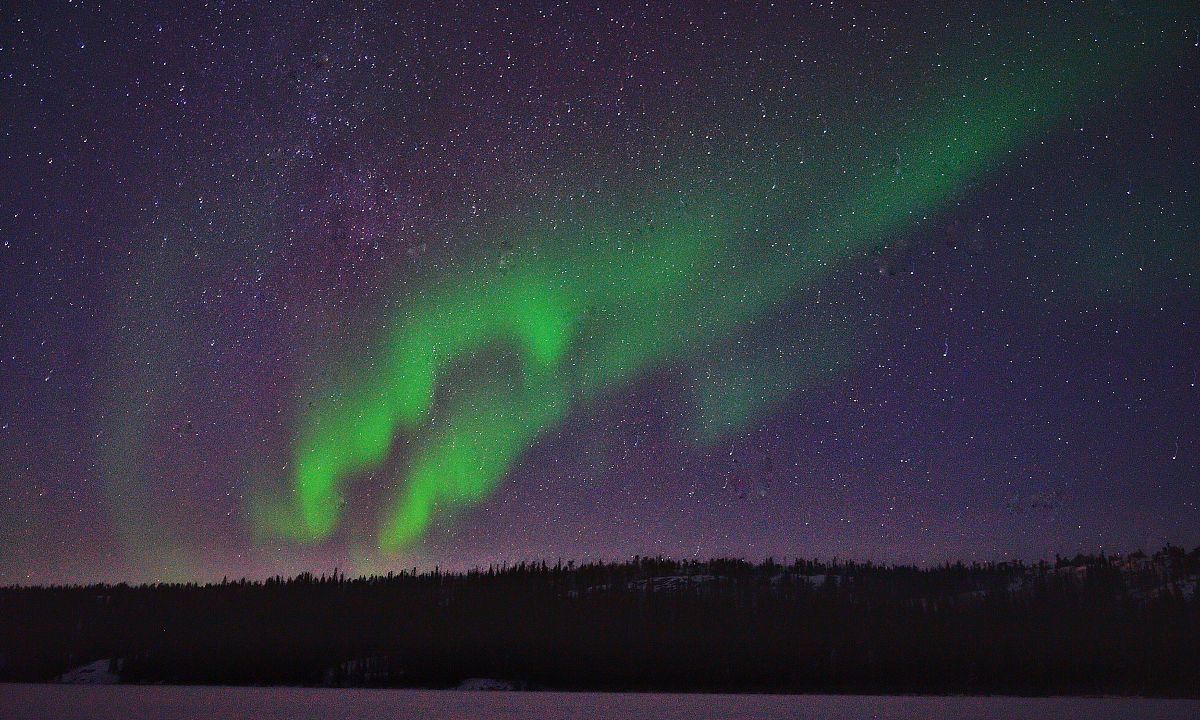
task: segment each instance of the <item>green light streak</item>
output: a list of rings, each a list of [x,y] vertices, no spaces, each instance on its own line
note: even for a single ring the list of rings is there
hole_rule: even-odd
[[[710,439],[738,428],[825,366],[835,365],[844,340],[834,335],[819,337],[787,362],[757,361],[747,365],[722,364],[716,349],[791,295],[820,285],[835,271],[941,210],[978,178],[1104,84],[1119,85],[1119,72],[1154,49],[1134,28],[1109,28],[1102,44],[1094,41],[1085,17],[1074,19],[1062,47],[1031,47],[1007,38],[1013,48],[988,54],[991,68],[973,68],[972,81],[931,91],[910,117],[886,119],[852,133],[841,146],[858,150],[853,157],[825,158],[790,168],[784,193],[767,193],[765,178],[743,180],[738,191],[675,193],[688,202],[624,203],[640,212],[604,214],[564,236],[519,244],[530,249],[504,267],[434,279],[387,324],[379,363],[356,370],[331,397],[316,401],[304,418],[294,451],[293,497],[255,507],[257,521],[265,533],[305,541],[323,540],[337,529],[342,506],[341,489],[348,478],[384,466],[399,435],[414,439],[397,495],[379,523],[379,547],[389,552],[417,543],[438,513],[482,502],[537,438],[579,406],[651,369],[681,359],[706,365],[714,372],[700,380],[700,437]],[[446,376],[476,366],[481,355],[499,350],[515,353],[517,364],[498,376],[475,377],[455,388],[445,388]],[[651,231],[634,236],[628,217],[652,217]],[[808,196],[802,188],[819,188],[822,199]],[[902,173],[892,169],[895,157],[903,159]],[[1036,67],[1024,69],[1035,50]]]

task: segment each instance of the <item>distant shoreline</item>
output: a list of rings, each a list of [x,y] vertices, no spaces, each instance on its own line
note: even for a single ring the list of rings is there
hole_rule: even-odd
[[[749,697],[870,698],[956,699],[1069,700],[1161,700],[1200,701],[1200,690],[1190,695],[1057,694],[1047,695],[855,692],[820,692],[685,690],[664,691],[639,689],[621,690],[598,690],[582,688],[529,688],[506,690],[479,690],[454,687],[400,686],[380,686],[268,685],[241,685],[194,683],[186,684],[125,682],[115,684],[89,684],[52,681],[36,682],[0,680],[0,686],[56,687],[89,689],[104,688],[189,688],[268,691],[286,689],[338,692],[343,691],[390,692],[397,691],[486,694],[575,695],[698,696]]]

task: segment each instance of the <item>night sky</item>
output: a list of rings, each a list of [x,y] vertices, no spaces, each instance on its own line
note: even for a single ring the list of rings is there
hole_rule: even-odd
[[[282,573],[466,567],[526,559],[618,559],[636,555],[842,558],[909,563],[1010,559],[1200,543],[1200,18],[1195,3],[972,4],[850,2],[559,8],[335,2],[77,3],[37,1],[0,8],[0,583],[212,579]]]

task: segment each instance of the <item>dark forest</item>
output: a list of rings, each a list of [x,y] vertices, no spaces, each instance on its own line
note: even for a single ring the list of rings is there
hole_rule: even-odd
[[[774,692],[1200,695],[1200,601],[1196,596],[1200,551],[1168,547],[1158,553],[1064,557],[1041,563],[948,564],[928,569],[843,562],[636,559],[618,564],[526,563],[458,574],[414,571],[351,579],[340,573],[199,585],[16,587],[0,589],[0,681],[57,681],[72,668],[99,662],[120,682],[185,684],[454,687],[468,678],[495,678],[517,689],[551,689]]]

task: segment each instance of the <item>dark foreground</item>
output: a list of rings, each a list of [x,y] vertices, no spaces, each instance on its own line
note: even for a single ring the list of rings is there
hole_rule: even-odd
[[[440,720],[512,719],[579,720],[778,720],[801,717],[813,720],[925,720],[929,718],[954,718],[958,720],[1040,720],[1044,718],[1087,718],[1091,720],[1180,720],[1200,717],[1200,700],[1113,698],[1065,698],[728,695],[483,692],[282,688],[175,687],[167,686],[78,687],[45,685],[0,685],[0,704],[9,720],[123,720],[134,717],[180,720],[218,720],[253,717],[262,720],[296,720],[338,718],[436,718]]]
[[[351,581],[339,575],[203,586],[107,586],[0,589],[0,681],[37,682],[60,680],[176,684],[454,687],[471,678],[493,678],[519,689],[910,694],[1097,695],[1200,696],[1200,601],[1195,594],[1200,552],[1169,548],[1153,556],[1083,557],[1043,564],[952,565],[929,569],[843,564],[718,561],[685,564],[657,559],[581,567],[536,564],[467,574],[407,573]]]

